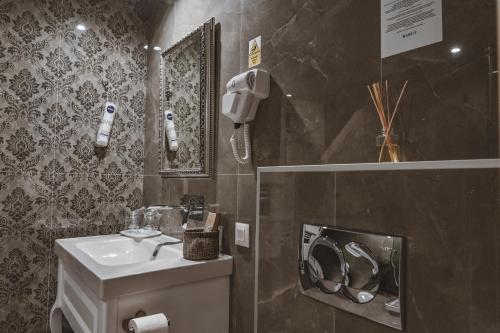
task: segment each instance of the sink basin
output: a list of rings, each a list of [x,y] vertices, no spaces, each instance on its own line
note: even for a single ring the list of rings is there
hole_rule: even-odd
[[[178,248],[174,248],[167,246],[160,250],[157,257],[152,259],[152,255],[155,245],[153,241],[139,241],[129,238],[122,237],[110,240],[91,240],[82,242],[76,244],[76,248],[86,254],[98,264],[106,266],[114,266],[127,265],[146,262],[150,260],[161,260],[177,261],[182,255]],[[173,241],[177,240],[170,237]]]
[[[65,239],[60,239],[56,241],[55,251],[62,263],[73,271],[77,271],[86,285],[101,299],[105,299],[127,294],[152,290],[159,287],[187,283],[209,278],[230,275],[232,271],[232,257],[222,254],[217,260],[203,261],[191,261],[183,258],[182,244],[166,245],[161,247],[156,257],[152,257],[155,248],[159,243],[179,241],[175,238],[163,235],[157,237],[140,240],[136,240],[119,235],[108,235]]]
[[[137,263],[148,260],[148,253],[152,253],[148,249],[144,242],[136,242],[131,239],[116,239],[109,241],[100,240],[98,241],[89,241],[77,244],[76,247],[98,263],[99,264],[109,266],[116,266]]]

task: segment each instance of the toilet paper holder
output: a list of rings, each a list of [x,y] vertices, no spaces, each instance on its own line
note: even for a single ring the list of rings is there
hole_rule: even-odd
[[[125,332],[131,333],[135,333],[134,329],[133,328],[129,328],[129,324],[130,320],[137,318],[145,317],[147,315],[145,311],[141,310],[137,311],[134,317],[122,320],[122,327]],[[170,320],[167,320],[168,326],[170,326]]]

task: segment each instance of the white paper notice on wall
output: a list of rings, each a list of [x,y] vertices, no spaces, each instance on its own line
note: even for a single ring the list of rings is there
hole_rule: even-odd
[[[381,56],[384,58],[418,48],[443,41],[442,6],[442,0],[381,0]]]

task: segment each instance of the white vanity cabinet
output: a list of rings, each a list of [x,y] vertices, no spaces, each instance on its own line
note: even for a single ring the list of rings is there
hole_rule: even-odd
[[[56,241],[56,253],[59,258],[58,273],[57,296],[50,315],[50,326],[53,333],[62,332],[62,313],[66,317],[75,333],[111,333],[126,332],[122,327],[123,321],[132,318],[140,310],[149,315],[163,312],[170,321],[169,333],[227,333],[229,329],[229,299],[230,277],[232,270],[232,257],[223,255],[212,261],[189,261],[182,258],[182,244],[163,246],[154,260],[149,259],[156,244],[165,240],[166,235],[158,239],[150,239],[139,242],[116,235],[111,235],[60,240]]]

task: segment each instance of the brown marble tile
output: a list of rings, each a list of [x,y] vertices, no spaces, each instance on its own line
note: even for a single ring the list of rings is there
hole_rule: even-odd
[[[144,181],[143,186],[145,190],[143,194],[143,205],[147,207],[147,206],[166,202],[163,196],[166,191],[162,185],[167,183],[163,183],[161,176],[144,176],[143,181]]]
[[[305,223],[325,225],[333,225],[335,217],[335,173],[296,173],[295,178],[295,204],[294,208],[296,213],[296,222],[299,226]]]
[[[500,309],[497,305],[500,300],[500,289],[497,282],[499,277],[499,267],[498,262],[494,262],[490,256],[493,252],[498,254],[500,250],[498,246],[498,234],[493,231],[499,230],[500,212],[500,173],[495,171],[471,170],[466,175],[468,185],[467,202],[468,219],[467,228],[469,252],[467,259],[468,272],[471,283],[470,288],[469,325],[478,331],[487,332],[494,332],[500,328]],[[496,294],[496,303],[493,299],[492,294]]]
[[[340,2],[309,1],[305,3],[291,3],[283,1],[242,1],[243,20],[241,50],[241,71],[247,69],[248,40],[261,34],[263,39],[263,59],[262,68],[270,71],[273,79],[270,98],[261,105],[254,123],[255,131],[254,140],[255,166],[266,165],[313,164],[330,162],[358,161],[367,159],[367,149],[374,150],[371,146],[364,145],[358,149],[345,149],[353,143],[339,145],[336,139],[354,132],[365,132],[358,128],[345,132],[344,127],[349,125],[352,117],[367,105],[366,81],[375,79],[379,72],[379,32],[377,15],[365,15],[361,18],[360,13],[377,13],[377,3],[368,4],[356,1]],[[364,31],[353,38],[352,31]],[[370,117],[369,113],[364,112],[362,117]]]
[[[295,273],[297,266],[297,259],[294,254],[295,227],[294,223],[295,183],[295,174],[262,174],[260,187],[259,238],[259,247],[258,296],[258,332],[283,332],[292,327],[289,318],[294,309],[294,298],[297,281]]]
[[[215,197],[208,201],[207,202],[209,210],[217,212],[221,214],[222,221],[221,225],[224,227],[223,236],[223,244],[222,249],[224,253],[234,255],[234,224],[236,220],[237,208],[237,197],[236,193],[237,185],[237,175],[227,175],[223,176],[219,175],[216,180],[215,189]]]
[[[254,308],[254,292],[255,274],[254,270],[255,262],[255,225],[256,191],[256,178],[252,175],[246,176],[236,175],[237,189],[237,200],[235,203],[235,214],[232,221],[227,224],[227,230],[229,245],[229,252],[234,258],[234,273],[232,279],[232,289],[233,293],[231,302],[232,306],[231,311],[231,324],[232,332],[253,332]],[[250,225],[250,248],[246,248],[235,245],[235,222],[245,223]]]
[[[260,242],[259,253],[259,305],[258,332],[298,332],[302,331],[319,332],[333,332],[333,309],[300,294],[297,270],[299,241],[301,225],[307,223],[333,225],[335,212],[334,207],[335,174],[322,173],[312,174],[290,173],[277,174],[261,174],[260,226],[259,231]]]
[[[498,171],[491,170],[452,171],[451,170],[398,172],[318,174],[263,174],[261,198],[261,242],[259,262],[259,332],[278,332],[322,329],[332,331],[326,318],[333,318],[333,309],[308,299],[305,309],[301,308],[301,295],[297,296],[295,242],[300,223],[329,224],[336,210],[336,225],[342,228],[385,234],[394,234],[404,236],[407,242],[405,303],[406,309],[406,332],[465,332],[476,331],[495,332],[498,327],[498,313],[497,262],[485,259],[498,252],[496,244],[499,207]],[[391,332],[390,328],[335,309],[335,332],[369,331],[374,332]],[[336,207],[328,214],[327,208],[332,205]],[[285,230],[293,234],[283,237]]]
[[[222,251],[233,256],[233,274],[231,279],[230,320],[229,326],[231,332],[250,332],[249,328],[252,326],[245,325],[252,314],[248,312],[248,304],[251,303],[251,272],[251,268],[246,262],[234,245],[234,235],[235,231],[234,227],[237,214],[238,204],[236,192],[238,180],[236,175],[221,176],[217,176],[216,193],[216,199],[211,204],[210,210],[218,212],[222,214],[221,224],[223,228],[223,240]]]
[[[215,202],[216,190],[216,180],[205,178],[163,178],[162,181],[163,182],[162,187],[163,188],[162,199],[166,200],[166,203],[180,203],[181,196],[185,194],[202,195],[205,197],[205,202]]]
[[[445,38],[443,42],[387,58],[380,67],[380,26],[378,2],[368,4],[357,1],[335,2],[311,1],[300,3],[261,1],[242,1],[242,12],[241,71],[247,70],[247,40],[259,35],[263,38],[263,61],[261,67],[270,71],[274,82],[269,100],[262,103],[254,123],[254,166],[277,164],[305,164],[376,161],[378,156],[375,138],[380,133],[380,127],[366,88],[366,84],[380,80],[380,74],[391,82],[391,105],[395,104],[401,86],[406,78],[410,81],[395,127],[401,140],[402,159],[407,160],[430,160],[498,157],[498,116],[495,106],[488,105],[488,69],[485,48],[495,44],[495,20],[492,1],[470,2],[464,6],[452,1],[444,3],[444,20]],[[449,50],[455,45],[462,46],[464,52],[453,58]],[[496,99],[496,78],[493,77],[491,99]],[[243,167],[245,174],[253,167]],[[290,103],[280,102],[287,97]]]
[[[496,279],[496,263],[487,261],[487,257],[497,252],[494,232],[498,223],[498,173],[494,171],[443,171],[384,172],[374,173],[337,173],[337,206],[336,225],[343,228],[386,234],[393,234],[405,237],[407,242],[405,303],[406,309],[406,332],[462,332],[479,331],[494,332],[498,326],[498,314],[495,309]],[[337,322],[336,332],[351,332],[353,323],[358,330],[368,329],[378,332],[388,332],[392,330],[361,320],[339,320],[348,315],[342,315]]]
[[[223,117],[221,113],[222,103],[222,97],[225,92],[225,87],[227,83],[234,75],[238,74],[240,63],[239,51],[240,47],[241,11],[240,0],[226,1],[221,7],[219,3],[211,8],[210,14],[216,18],[218,43],[217,47],[218,61],[217,86],[216,96],[218,96],[216,109],[218,129],[217,130],[218,135],[217,144],[217,172],[221,174],[232,174],[237,173],[237,163],[233,157],[231,146],[229,140],[233,130],[233,126],[230,120]]]
[[[408,160],[431,160],[454,159],[487,158],[498,157],[498,114],[496,106],[488,104],[489,74],[487,48],[496,48],[496,20],[494,10],[495,1],[470,1],[462,3],[447,0],[443,4],[444,22],[444,41],[439,43],[384,59],[383,64],[384,77],[395,82],[408,79],[410,99],[402,110],[401,119],[398,129],[405,140],[405,149]],[[492,85],[493,93],[490,97],[495,101],[497,80],[493,77]],[[457,46],[463,50],[459,54],[451,55],[450,49]],[[492,63],[497,61],[492,57]]]
[[[237,176],[238,182],[237,186],[238,198],[238,221],[244,223],[249,223],[252,227],[255,226],[256,214],[257,185],[257,176],[252,174],[248,175],[241,175],[241,174]]]

